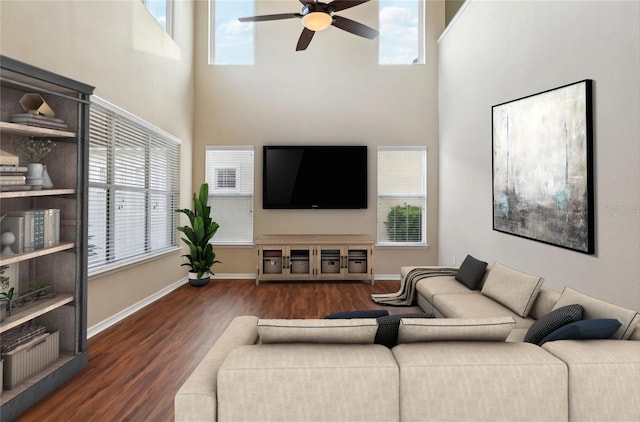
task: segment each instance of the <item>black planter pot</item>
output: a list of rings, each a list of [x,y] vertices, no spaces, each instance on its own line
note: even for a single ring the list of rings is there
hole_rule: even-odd
[[[211,274],[207,273],[202,277],[204,278],[199,278],[197,277],[197,273],[191,272],[189,272],[188,275],[189,284],[194,287],[202,287],[206,285],[207,285],[210,280],[210,275]]]

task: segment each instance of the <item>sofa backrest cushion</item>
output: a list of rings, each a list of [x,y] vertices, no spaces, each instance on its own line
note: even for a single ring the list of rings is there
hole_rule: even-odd
[[[496,262],[491,269],[483,286],[481,293],[486,296],[500,303],[522,317],[527,317],[531,310],[542,285],[544,281],[542,277],[525,273],[508,267],[502,264]]]
[[[537,320],[546,315],[552,311],[561,293],[560,292],[547,287],[543,285],[540,290],[532,308],[530,312],[529,317]]]
[[[614,339],[628,339],[631,335],[636,325],[640,319],[640,315],[638,312],[613,304],[604,301],[585,294],[569,287],[565,287],[554,307],[556,309],[571,304],[580,304],[584,310],[583,319],[616,319],[622,324],[611,338]]]
[[[475,318],[471,319],[463,318],[445,318],[425,319],[405,318],[401,320],[398,335],[398,344],[403,343],[408,343],[438,341],[505,341],[515,324],[513,317],[492,317],[488,318]]]
[[[488,263],[477,259],[468,254],[460,266],[455,276],[455,279],[462,283],[471,290],[476,290],[480,288],[480,285],[484,277]]]
[[[373,344],[378,326],[376,318],[361,318],[359,319],[259,319],[257,325],[260,342],[264,344],[273,343],[328,343]]]

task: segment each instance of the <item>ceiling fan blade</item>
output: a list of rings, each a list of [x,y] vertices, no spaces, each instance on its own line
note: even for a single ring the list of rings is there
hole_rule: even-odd
[[[316,1],[314,0],[299,0],[300,2],[303,6],[310,5],[315,5]]]
[[[310,43],[315,33],[315,31],[310,30],[305,27],[302,32],[300,36],[296,47],[296,51],[300,51],[306,49]]]
[[[335,12],[347,9],[361,4],[369,1],[371,0],[334,0],[327,5]]]
[[[338,28],[351,33],[365,38],[372,39],[376,38],[378,34],[378,31],[365,25],[349,19],[343,17],[337,16],[333,16],[333,21],[332,25]]]
[[[243,17],[237,19],[241,22],[253,22],[266,21],[286,19],[293,18],[301,18],[302,15],[298,13],[288,13],[284,14],[280,14],[266,15],[247,17]]]

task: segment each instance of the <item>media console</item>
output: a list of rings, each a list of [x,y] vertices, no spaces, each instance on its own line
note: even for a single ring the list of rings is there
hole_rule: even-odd
[[[256,286],[262,281],[277,280],[305,281],[310,280],[354,280],[369,281],[373,286],[374,282],[373,273],[374,239],[366,235],[261,235],[255,241],[257,256],[257,269]]]

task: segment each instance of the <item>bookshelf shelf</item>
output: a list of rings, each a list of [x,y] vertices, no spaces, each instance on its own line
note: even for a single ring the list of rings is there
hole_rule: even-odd
[[[59,252],[70,249],[74,248],[74,243],[61,243],[53,247],[36,250],[31,252],[16,254],[8,255],[4,255],[0,256],[0,266],[8,265],[19,262],[24,261],[43,256]]]
[[[51,129],[13,123],[2,121],[0,121],[0,131],[7,134],[25,136],[45,136],[59,138],[74,138],[77,136],[74,132]]]
[[[16,240],[11,246],[15,252],[32,246],[41,248],[27,252],[0,255],[0,266],[3,270],[1,291],[7,293],[13,289],[13,301],[0,301],[4,307],[0,321],[0,332],[4,339],[12,339],[16,331],[29,333],[44,329],[50,333],[58,332],[56,346],[60,357],[56,362],[34,374],[26,373],[21,380],[2,383],[9,389],[0,395],[0,422],[13,421],[33,405],[88,365],[87,340],[87,219],[88,179],[87,168],[90,100],[94,87],[0,55],[0,133],[4,166],[18,166],[16,142],[20,137],[43,137],[55,139],[55,146],[42,161],[51,177],[54,189],[31,190],[26,187],[3,186],[0,195],[0,214],[5,216],[1,223],[2,229],[13,232]],[[38,93],[68,128],[60,130],[7,121],[25,112],[20,101],[25,94]],[[30,301],[27,293],[43,282],[58,294],[53,297],[43,297]],[[26,357],[11,355],[11,368],[25,364]],[[14,174],[18,169],[4,169],[5,174]],[[9,364],[6,358],[2,364],[5,371]],[[28,163],[22,162],[20,167],[26,167]],[[7,308],[15,303],[17,307]]]
[[[76,191],[75,189],[42,189],[44,190],[21,191],[10,191],[0,192],[0,199],[19,198],[38,197],[47,196],[70,195],[75,195]]]
[[[34,302],[30,305],[25,306],[17,312],[5,318],[0,327],[0,333],[4,332],[31,320],[69,303],[73,302],[75,296],[68,294],[60,294],[53,298],[43,299]]]

